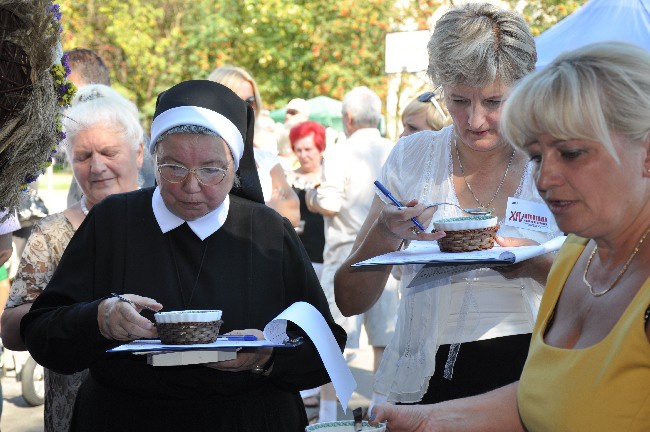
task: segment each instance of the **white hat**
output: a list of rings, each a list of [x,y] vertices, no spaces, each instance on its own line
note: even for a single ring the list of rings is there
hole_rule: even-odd
[[[309,103],[305,100],[300,98],[294,98],[287,104],[286,109],[288,110],[292,109],[297,111],[303,114],[308,117],[309,117],[310,113]]]

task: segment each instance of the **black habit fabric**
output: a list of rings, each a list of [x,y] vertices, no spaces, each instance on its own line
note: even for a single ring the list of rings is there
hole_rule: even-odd
[[[99,303],[111,293],[132,293],[153,298],[163,304],[165,311],[188,309],[223,309],[223,331],[252,328],[260,329],[294,302],[305,301],[316,307],[325,318],[342,350],[346,340],[345,332],[333,322],[327,301],[305,251],[289,222],[268,207],[231,195],[229,214],[223,227],[202,242],[185,224],[163,235],[152,212],[152,188],[129,193],[109,196],[93,208],[70,242],[51,281],[21,323],[21,333],[36,362],[57,372],[68,373],[90,368],[90,375],[80,390],[73,419],[73,430],[86,431],[146,430],[165,431],[302,431],[308,422],[298,390],[316,387],[330,380],[313,344],[309,339],[299,348],[276,348],[274,364],[270,377],[261,377],[249,372],[222,372],[202,366],[154,367],[147,365],[144,356],[104,352],[124,342],[105,339],[99,332],[97,317]],[[203,250],[207,243],[206,257],[192,301],[187,303]],[[303,335],[302,330],[289,324],[290,336]],[[151,313],[146,311],[142,314],[153,320]],[[170,249],[181,244],[184,249]]]

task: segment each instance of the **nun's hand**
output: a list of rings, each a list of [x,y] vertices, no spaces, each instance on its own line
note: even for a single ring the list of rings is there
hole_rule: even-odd
[[[252,349],[241,348],[237,353],[236,359],[210,363],[206,363],[205,366],[222,371],[236,372],[252,370],[258,366],[265,365],[271,357],[274,348],[250,348]],[[244,330],[235,330],[225,335],[255,335],[259,341],[265,339],[262,331],[257,329],[246,329]]]
[[[107,339],[121,340],[125,341],[139,339],[158,338],[158,333],[156,328],[153,323],[139,313],[142,309],[137,305],[144,305],[154,310],[160,310],[163,306],[151,298],[139,296],[134,294],[125,294],[121,296],[127,301],[114,297],[103,300],[99,305],[97,318],[100,332]]]

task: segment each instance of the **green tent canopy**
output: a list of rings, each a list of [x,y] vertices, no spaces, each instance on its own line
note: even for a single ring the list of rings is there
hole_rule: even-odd
[[[318,122],[326,127],[331,127],[336,130],[341,132],[343,131],[341,110],[342,108],[342,102],[338,100],[325,96],[318,96],[308,100],[307,101],[311,111],[309,119]],[[270,115],[273,120],[280,123],[284,123],[286,108],[270,111]]]

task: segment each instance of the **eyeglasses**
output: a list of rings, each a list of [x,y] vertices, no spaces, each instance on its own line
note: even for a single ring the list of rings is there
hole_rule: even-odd
[[[422,103],[431,102],[439,113],[443,120],[446,120],[448,116],[447,116],[437,100],[438,96],[437,92],[426,92],[418,96],[417,100]]]
[[[257,110],[257,102],[255,96],[252,96],[247,99],[245,99],[245,102],[249,104],[254,110]]]
[[[189,174],[194,174],[194,175],[199,183],[206,186],[213,186],[217,185],[225,178],[229,168],[224,169],[216,167],[205,167],[190,169],[184,166],[175,164],[162,164],[157,166],[158,171],[163,179],[170,183],[182,183],[188,178]]]
[[[298,114],[300,112],[294,109],[287,109],[286,111],[286,115],[289,115],[293,116]]]

